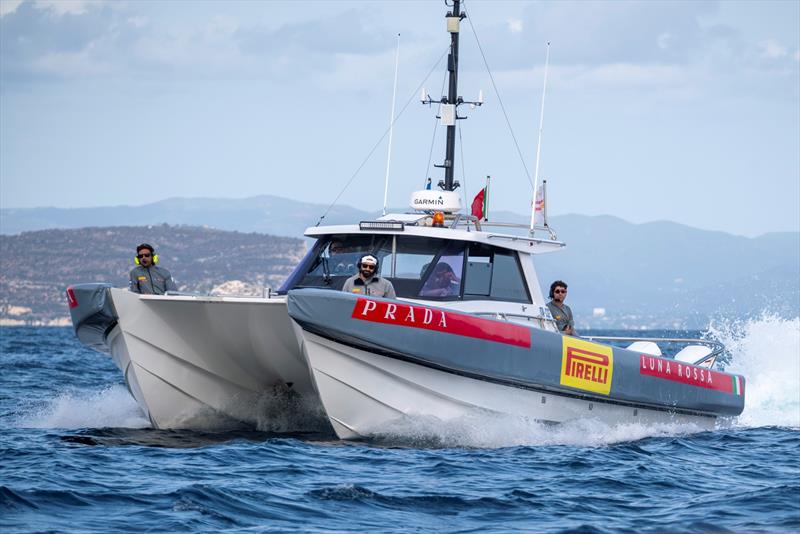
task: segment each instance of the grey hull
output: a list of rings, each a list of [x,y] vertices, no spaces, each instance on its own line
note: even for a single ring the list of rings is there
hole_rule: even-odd
[[[445,309],[321,290],[304,289],[289,291],[288,308],[290,316],[307,332],[364,351],[463,377],[515,388],[529,389],[599,403],[608,403],[674,413],[710,417],[739,415],[744,407],[744,377],[585,340],[509,322],[482,318]]]

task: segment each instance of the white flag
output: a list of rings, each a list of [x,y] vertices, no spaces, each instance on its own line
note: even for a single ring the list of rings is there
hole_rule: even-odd
[[[536,194],[535,198],[534,219],[534,226],[539,227],[545,227],[545,203],[543,185],[539,185]]]

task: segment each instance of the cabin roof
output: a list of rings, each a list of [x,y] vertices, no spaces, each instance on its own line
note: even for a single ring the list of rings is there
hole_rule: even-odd
[[[305,236],[318,238],[323,236],[336,234],[405,235],[439,238],[452,240],[484,243],[503,248],[530,254],[537,254],[557,251],[566,247],[564,242],[547,238],[538,238],[525,235],[518,235],[489,231],[485,228],[479,231],[475,229],[473,225],[461,225],[457,227],[437,227],[420,225],[422,221],[430,216],[426,214],[387,214],[373,221],[363,221],[359,224],[319,226],[310,227],[305,230]],[[380,229],[362,227],[363,223],[372,223],[377,221],[401,223],[392,228]]]

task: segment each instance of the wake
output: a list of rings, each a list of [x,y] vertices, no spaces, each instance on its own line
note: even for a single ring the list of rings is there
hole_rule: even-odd
[[[742,321],[729,321],[712,324],[708,331],[709,337],[724,343],[732,357],[725,371],[742,374],[746,378],[745,399],[745,409],[734,424],[743,427],[781,426],[800,430],[800,318],[784,319],[771,315],[764,314],[758,318]]]
[[[15,423],[18,428],[60,428],[69,429],[118,427],[133,428],[145,428],[151,426],[126,388],[121,385],[116,385],[97,391],[84,391],[61,393],[37,407],[21,415]]]

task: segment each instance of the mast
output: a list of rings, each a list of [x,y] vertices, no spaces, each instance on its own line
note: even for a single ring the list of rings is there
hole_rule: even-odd
[[[455,144],[456,136],[457,107],[459,103],[457,90],[459,33],[460,21],[466,16],[460,12],[460,0],[453,0],[453,9],[446,14],[447,29],[451,37],[450,51],[448,55],[448,74],[449,80],[447,97],[441,97],[441,123],[447,127],[447,135],[445,161],[441,164],[437,164],[434,166],[445,169],[445,179],[437,184],[445,191],[454,191],[459,185],[454,179]],[[432,103],[428,96],[427,102],[423,99],[424,103]]]
[[[451,37],[450,51],[448,55],[448,76],[449,80],[447,96],[442,96],[440,100],[435,101],[423,90],[421,97],[421,103],[429,105],[437,102],[440,107],[440,122],[447,130],[445,161],[441,164],[434,164],[435,168],[445,168],[445,179],[440,181],[438,185],[442,190],[452,192],[461,185],[454,178],[454,171],[456,135],[456,121],[465,118],[458,116],[458,107],[463,104],[468,104],[472,107],[482,106],[483,102],[483,94],[481,90],[476,101],[466,101],[458,95],[458,65],[460,21],[467,17],[466,13],[461,13],[461,0],[452,0],[452,10],[446,14],[447,30]]]
[[[460,6],[460,0],[453,0],[453,11],[447,14],[448,24],[448,30],[451,36],[451,49],[448,58],[448,66],[449,86],[447,104],[453,106],[453,121],[447,127],[446,155],[444,164],[445,172],[444,191],[451,191],[455,190],[454,181],[454,169],[456,128],[455,121],[457,114],[457,97],[459,35],[459,25],[461,19]]]

